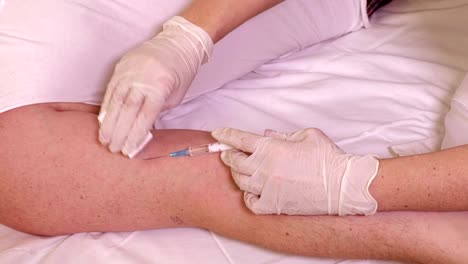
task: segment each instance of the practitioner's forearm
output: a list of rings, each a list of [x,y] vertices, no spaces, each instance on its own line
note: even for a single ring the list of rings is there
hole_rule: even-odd
[[[416,230],[409,231],[404,229],[416,227],[416,221],[409,215],[395,213],[375,216],[371,218],[355,217],[305,216],[259,216],[247,217],[243,215],[237,219],[237,214],[224,215],[220,213],[210,222],[210,229],[229,237],[259,245],[276,251],[308,256],[334,258],[357,259],[382,259],[407,260],[424,255],[422,247],[417,255],[409,255],[409,247],[413,251],[419,248],[414,244],[416,237]],[[395,243],[401,239],[404,243]],[[228,218],[234,218],[231,222]]]
[[[203,226],[223,235],[272,249],[277,251],[309,256],[350,259],[389,259],[412,263],[463,263],[468,256],[464,249],[468,243],[466,239],[468,224],[468,212],[449,213],[399,212],[380,213],[370,217],[290,216],[255,216],[245,210],[233,211],[224,211],[231,206],[225,205],[212,210],[207,224]]]
[[[215,43],[239,26],[251,18],[283,1],[283,0],[211,0],[195,0],[181,15],[188,20],[204,29],[211,37]]]
[[[468,145],[429,154],[383,160],[380,163],[379,173],[371,185],[370,192],[377,200],[379,204],[379,211],[397,211],[401,210],[420,211],[468,211],[468,195],[466,191],[466,186],[468,186]]]

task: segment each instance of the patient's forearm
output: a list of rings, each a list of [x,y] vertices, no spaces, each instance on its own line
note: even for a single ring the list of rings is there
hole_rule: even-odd
[[[204,29],[211,37],[215,43],[239,26],[251,18],[283,1],[284,0],[263,0],[259,1],[253,0],[195,0],[181,15],[188,20]]]
[[[378,174],[371,186],[370,193],[379,201],[379,211],[400,211],[404,210],[421,211],[468,211],[468,195],[465,188],[468,184],[468,145],[433,153],[393,159],[381,160]]]

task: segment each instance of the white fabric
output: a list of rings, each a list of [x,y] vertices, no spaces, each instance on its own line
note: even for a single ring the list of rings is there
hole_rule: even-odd
[[[261,133],[264,128],[293,131],[305,127],[316,126],[322,129],[346,151],[363,154],[373,153],[385,157],[392,156],[388,146],[409,144],[413,147],[419,142],[432,138],[440,144],[443,134],[443,119],[448,110],[451,96],[468,70],[468,28],[465,21],[468,16],[468,0],[437,0],[413,1],[397,0],[374,15],[369,28],[330,42],[314,46],[286,58],[262,66],[254,73],[226,85],[223,89],[197,97],[206,91],[194,89],[192,101],[177,108],[165,115],[160,127],[207,129],[230,126]],[[99,85],[107,82],[113,64],[122,52],[154,34],[156,30],[142,29],[141,21],[152,21],[157,26],[169,16],[151,8],[150,1],[132,1],[131,6],[121,1],[50,1],[54,7],[43,6],[40,0],[9,0],[0,16],[0,83],[2,92],[2,110],[45,100],[74,101],[78,98],[91,102],[102,95],[103,90],[93,90]],[[114,234],[79,234],[67,237],[41,238],[22,234],[5,227],[0,227],[0,263],[275,263],[336,263],[340,260],[319,260],[278,254],[214,235],[215,239],[206,231],[195,229],[176,229]],[[84,68],[73,88],[84,89],[76,94],[70,95],[56,84],[70,79],[69,69],[75,69],[77,64]],[[243,73],[224,73],[229,63],[218,71],[224,77],[204,75],[211,90],[225,80],[238,77]],[[87,31],[72,30],[68,19],[81,17],[80,28],[88,23],[94,25]],[[50,60],[56,61],[55,66],[44,75],[37,63]],[[50,98],[33,84],[50,85],[57,94]],[[25,35],[26,25],[21,24],[32,21],[37,25],[30,36]],[[59,36],[71,36],[77,33],[85,42],[77,43],[68,38],[61,40]],[[4,94],[21,92],[21,98],[4,101]],[[437,149],[437,144],[419,144],[429,151]],[[73,52],[64,53],[60,45],[74,47]],[[282,36],[275,38],[280,41],[294,42],[295,37],[286,38]],[[177,12],[180,8],[175,8],[167,1],[165,8]],[[376,263],[373,261],[345,261],[339,263]],[[32,88],[33,94],[22,92],[19,87]],[[256,64],[264,60],[249,61],[249,56],[240,61]],[[49,37],[56,40],[51,45],[42,43]],[[112,44],[121,44],[121,50],[114,50]],[[62,21],[54,26],[51,16]],[[95,46],[95,37],[105,41]],[[80,65],[92,65],[92,72]],[[215,56],[222,60],[223,56],[215,51]],[[9,60],[10,55],[20,60]],[[96,53],[102,59],[97,62]],[[298,41],[296,49],[302,48]],[[39,13],[43,19],[36,19]]]
[[[156,35],[161,29],[163,23],[183,9],[191,0],[135,0],[130,2],[117,0],[11,0],[6,2],[0,16],[0,113],[20,106],[46,102],[85,102],[93,104],[100,104],[115,64],[128,51]],[[311,2],[307,0],[297,0],[285,2],[254,18],[239,28],[217,44],[210,63],[204,66],[186,96],[185,101],[195,98],[199,95],[217,89],[228,81],[242,76],[264,63],[277,58],[282,55],[296,51],[322,40],[342,35],[362,27],[359,0],[324,0]]]
[[[439,149],[444,133],[443,120],[449,109],[450,99],[468,69],[468,29],[465,25],[463,16],[468,13],[467,0],[433,1],[415,2],[402,0],[393,2],[374,15],[371,27],[335,40],[316,45],[290,56],[259,67],[256,71],[239,80],[231,82],[219,90],[202,96],[166,114],[160,128],[173,128],[182,127],[211,130],[221,127],[233,127],[261,134],[266,127],[279,131],[294,131],[307,127],[317,127],[322,130],[345,151],[360,154],[372,154],[382,157],[389,157],[395,152],[422,153]],[[224,109],[224,111],[212,111],[212,109]]]
[[[468,144],[468,73],[464,80],[456,92],[452,99],[451,104],[451,108],[447,115],[445,119],[445,135],[444,139],[442,143],[442,148],[445,149],[457,146]]]

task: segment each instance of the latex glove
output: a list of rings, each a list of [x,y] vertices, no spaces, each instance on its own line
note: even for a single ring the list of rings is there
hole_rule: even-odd
[[[101,108],[99,119],[101,126],[99,134],[99,139],[102,144],[107,145],[112,152],[122,151],[125,156],[134,157],[152,138],[151,130],[161,111],[172,108],[181,102],[195,76],[198,72],[201,65],[208,60],[212,53],[213,43],[209,35],[202,29],[181,17],[175,17],[164,24],[163,31],[151,40],[146,42],[139,47],[125,55],[117,65],[106,92]]]
[[[265,137],[233,129],[225,128],[214,131],[212,135],[219,141],[239,149],[223,152],[221,156],[224,163],[231,168],[232,175],[239,188],[244,191],[244,200],[247,207],[256,214],[320,215],[350,215],[361,214],[370,215],[375,213],[377,209],[377,202],[370,194],[368,189],[377,172],[379,163],[377,159],[371,156],[362,156],[347,154],[334,144],[327,136],[317,129],[307,129],[289,134],[282,134],[269,130],[265,131]]]

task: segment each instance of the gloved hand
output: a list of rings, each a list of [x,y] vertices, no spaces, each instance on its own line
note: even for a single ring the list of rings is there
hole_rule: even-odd
[[[362,156],[347,154],[334,144],[327,136],[317,129],[307,129],[289,134],[283,134],[269,130],[265,131],[265,137],[233,129],[225,128],[216,130],[212,134],[219,142],[227,144],[239,149],[223,152],[221,156],[224,163],[231,168],[232,175],[239,188],[244,191],[244,200],[247,207],[256,214],[320,215],[352,215],[359,214],[370,215],[375,213],[377,209],[377,202],[370,194],[368,189],[377,172],[379,163],[377,159],[371,156]]]
[[[102,144],[107,145],[112,152],[122,151],[125,156],[134,157],[152,138],[150,131],[161,111],[174,107],[181,102],[195,76],[198,72],[201,65],[207,61],[212,53],[213,43],[209,35],[202,29],[181,17],[175,17],[164,24],[164,30],[151,40],[146,42],[139,47],[125,55],[117,65],[106,92],[101,108],[99,119],[101,126],[99,134],[99,139]]]

